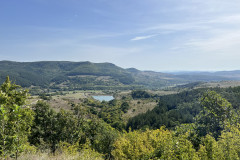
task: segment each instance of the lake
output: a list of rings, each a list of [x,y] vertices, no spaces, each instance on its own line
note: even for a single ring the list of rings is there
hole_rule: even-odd
[[[114,99],[114,97],[113,96],[105,95],[99,95],[97,96],[91,96],[95,99],[101,101],[110,101]]]

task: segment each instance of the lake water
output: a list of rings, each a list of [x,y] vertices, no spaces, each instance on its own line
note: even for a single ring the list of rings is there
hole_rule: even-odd
[[[112,96],[104,95],[100,95],[98,96],[91,96],[95,99],[101,101],[110,101],[114,99],[114,97]]]

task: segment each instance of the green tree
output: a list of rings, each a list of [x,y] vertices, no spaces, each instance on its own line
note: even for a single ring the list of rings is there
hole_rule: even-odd
[[[62,141],[67,142],[71,144],[75,144],[76,143],[80,140],[83,133],[82,132],[82,126],[78,124],[80,123],[81,124],[83,123],[79,122],[78,117],[74,115],[73,114],[72,112],[61,109],[60,112],[58,112],[56,116],[57,120],[57,133],[58,141]]]
[[[57,117],[57,113],[52,109],[50,107],[47,103],[42,101],[38,101],[36,105],[32,107],[35,113],[34,125],[32,127],[32,132],[30,138],[30,142],[35,145],[39,146],[40,145],[42,141],[48,144],[53,152],[56,150],[56,146],[58,142],[57,127],[57,122],[58,124]]]
[[[26,101],[28,97],[28,91],[23,89],[19,86],[11,83],[8,76],[5,82],[1,85],[0,92],[0,156],[4,157],[5,159],[9,154],[14,154],[16,159],[17,159],[20,152],[23,151],[23,147],[27,142],[28,136],[30,133],[31,127],[33,120],[33,111],[26,105]]]
[[[203,96],[200,101],[203,108],[203,109],[197,117],[196,119],[197,129],[200,136],[204,136],[208,134],[212,134],[212,135],[215,139],[218,138],[221,133],[221,131],[225,128],[230,124],[234,124],[235,122],[235,118],[234,111],[232,106],[229,102],[214,91],[207,91]]]
[[[229,129],[224,130],[219,138],[218,143],[219,148],[222,154],[223,159],[229,160],[234,159],[240,159],[240,133],[239,126],[240,128],[239,124],[237,127],[233,126],[229,127],[231,128]]]
[[[123,112],[126,113],[127,113],[127,112],[130,107],[128,103],[127,102],[123,102],[121,105],[121,107],[120,107]]]
[[[119,132],[108,124],[102,120],[98,118],[93,116],[89,122],[88,121],[88,126],[86,127],[84,131],[86,135],[86,138],[90,140],[90,144],[92,148],[93,149],[100,153],[105,154],[106,158],[109,158],[111,155],[111,151],[114,149],[113,144],[118,136],[119,136]]]
[[[219,159],[219,157],[223,157],[223,155],[222,155],[220,150],[219,149],[218,144],[214,137],[210,136],[211,135],[206,135],[206,136],[202,138],[202,144],[200,144],[200,148],[198,152],[199,158],[205,160],[212,160]]]

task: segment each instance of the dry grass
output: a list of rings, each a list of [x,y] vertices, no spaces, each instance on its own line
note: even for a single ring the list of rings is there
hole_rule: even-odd
[[[103,160],[103,158],[101,156],[94,153],[88,152],[82,152],[75,155],[61,154],[53,155],[46,153],[27,154],[23,154],[17,159],[20,160]],[[8,159],[11,160],[13,159]]]
[[[127,113],[123,115],[123,117],[125,121],[129,119],[130,118],[142,113],[146,113],[148,110],[152,110],[155,106],[156,108],[157,102],[154,100],[149,99],[145,100],[140,99],[138,100],[132,100],[130,101],[130,105],[131,109],[130,110],[129,109]]]
[[[90,90],[92,91],[71,91],[65,92],[65,95],[60,95],[52,96],[52,100],[47,101],[57,112],[61,109],[70,110],[71,108],[71,103],[78,104],[82,102],[84,98],[88,98],[92,96],[93,95],[103,95],[108,93],[114,95],[116,99],[120,99],[124,96],[126,97],[130,97],[131,92],[130,90],[126,91],[94,91]],[[127,113],[123,115],[123,117],[125,121],[129,119],[131,117],[133,117],[139,114],[147,112],[148,110],[152,110],[157,104],[156,100],[150,99],[140,99],[138,100],[130,100],[130,104],[129,102],[131,108]],[[173,94],[177,92],[175,91],[154,91],[148,90],[148,92],[154,95],[156,94],[159,95],[164,95]],[[31,104],[35,104],[39,99],[40,98],[36,96],[29,100]]]
[[[92,95],[105,94],[101,91],[68,91],[70,92],[65,92],[65,95],[60,95],[52,96],[52,99],[47,101],[51,106],[53,108],[57,111],[61,110],[59,109],[63,109],[67,110],[71,109],[71,103],[72,103],[76,104],[81,103],[81,99],[85,98],[89,98]],[[32,96],[29,100],[29,104],[34,105],[32,104],[36,104],[38,100],[40,100],[41,99],[37,96]]]

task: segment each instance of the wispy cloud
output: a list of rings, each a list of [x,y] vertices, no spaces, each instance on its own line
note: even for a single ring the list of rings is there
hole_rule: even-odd
[[[240,29],[239,31],[240,23],[240,16],[239,12],[234,14],[230,14],[222,16],[221,15],[212,17],[206,17],[203,19],[197,21],[193,21],[176,23],[166,23],[158,24],[154,26],[147,27],[142,30],[144,34],[156,32],[154,33],[165,32],[172,35],[168,35],[175,41],[178,40],[177,44],[172,43],[171,49],[176,50],[182,51],[182,49],[190,49],[195,50],[196,48],[202,51],[207,52],[221,52],[225,51],[226,53],[231,54],[228,52],[237,52],[240,48]],[[136,40],[143,38],[141,37],[136,37]]]
[[[156,34],[152,35],[142,36],[138,36],[136,37],[131,39],[131,41],[135,41],[147,39],[157,36],[159,34]]]
[[[168,33],[176,32],[181,31],[193,31],[208,30],[212,28],[221,28],[223,26],[235,27],[231,25],[239,25],[240,23],[240,14],[233,14],[231,15],[223,16],[219,16],[203,20],[193,21],[188,22],[172,23],[163,23],[159,24],[144,28],[140,31],[145,32],[159,32],[168,31]],[[218,25],[218,27],[213,27],[216,25]],[[146,36],[147,38],[149,37],[147,36]]]
[[[239,51],[240,47],[240,30],[224,30],[226,31],[222,31],[218,34],[216,34],[208,38],[202,39],[194,39],[186,43],[185,45],[188,47],[201,49],[202,51],[213,52],[229,52],[228,55],[233,53],[234,52]]]

